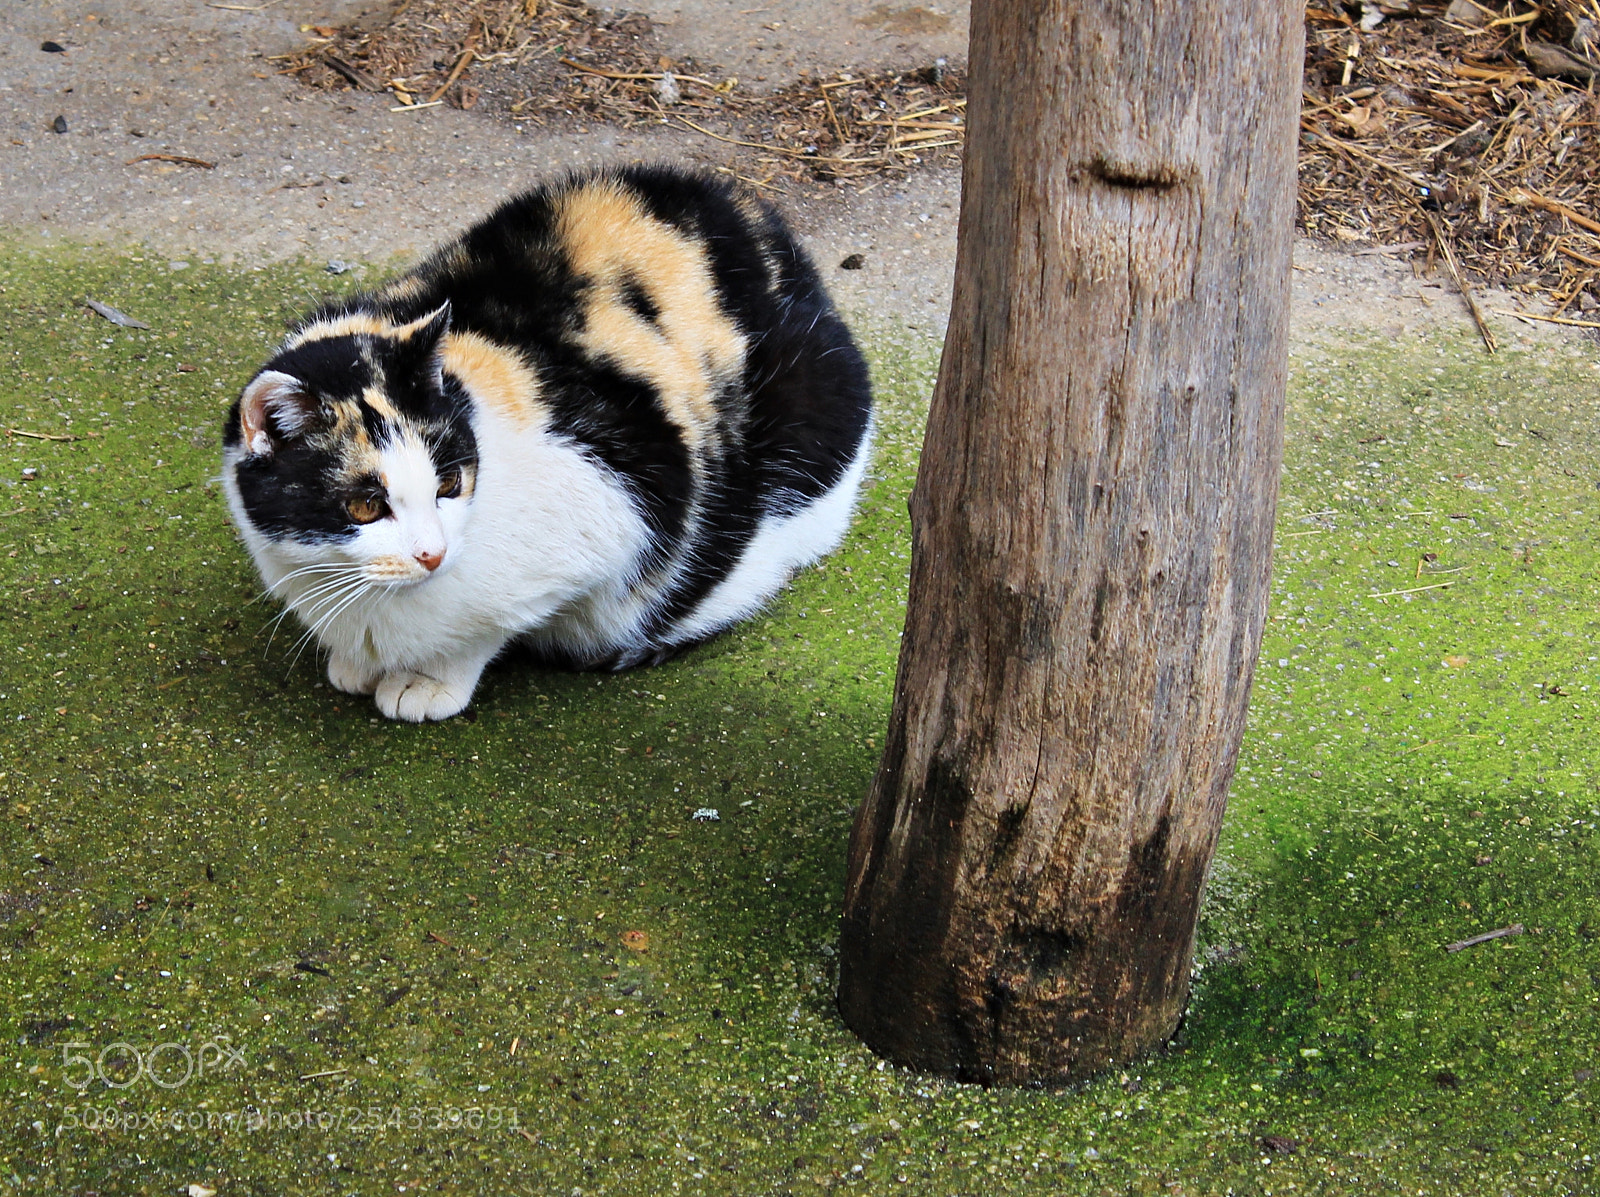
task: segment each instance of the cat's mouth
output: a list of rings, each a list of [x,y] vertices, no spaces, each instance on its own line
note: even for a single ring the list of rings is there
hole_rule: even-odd
[[[421,584],[440,573],[443,560],[436,560],[432,569],[421,561],[394,556],[377,558],[367,564],[363,570],[365,578],[374,583],[394,588],[404,588]]]

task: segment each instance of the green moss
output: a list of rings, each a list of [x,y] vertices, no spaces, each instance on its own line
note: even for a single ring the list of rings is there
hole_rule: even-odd
[[[848,822],[874,767],[891,691],[908,553],[905,506],[935,354],[922,339],[884,327],[869,332],[887,417],[873,484],[848,545],[747,627],[663,668],[598,678],[504,664],[490,672],[471,717],[428,728],[395,725],[320,685],[315,662],[264,603],[211,480],[225,405],[290,315],[339,282],[305,268],[175,270],[133,255],[0,249],[7,362],[0,383],[5,426],[79,441],[8,438],[0,448],[0,709],[10,732],[0,749],[0,1099],[0,1188],[164,1193],[197,1182],[226,1193],[803,1193],[838,1186],[933,1193],[1412,1192],[1575,1192],[1591,1188],[1599,966],[1594,733],[1596,355],[1550,350],[1486,360],[1466,339],[1312,346],[1296,362],[1274,615],[1208,912],[1196,997],[1179,1041],[1159,1057],[1071,1092],[984,1092],[882,1068],[841,1026],[832,1008],[833,964]],[[87,294],[152,323],[148,332],[119,330],[80,306]],[[1442,945],[1517,921],[1527,933],[1449,954]],[[106,1075],[78,1093],[76,1054],[100,1058]],[[154,1081],[119,1044],[156,1052]],[[203,1069],[183,1083],[183,1047]]]

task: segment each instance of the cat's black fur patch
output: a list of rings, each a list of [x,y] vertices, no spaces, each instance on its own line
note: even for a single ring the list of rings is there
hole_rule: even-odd
[[[354,535],[357,529],[342,506],[342,493],[334,488],[340,460],[337,453],[299,441],[285,446],[269,460],[247,459],[239,465],[236,476],[240,495],[256,526],[270,536],[291,538],[310,543],[336,540]]]
[[[659,320],[660,310],[636,277],[626,275],[621,282],[622,298],[629,308],[646,320],[655,323]]]

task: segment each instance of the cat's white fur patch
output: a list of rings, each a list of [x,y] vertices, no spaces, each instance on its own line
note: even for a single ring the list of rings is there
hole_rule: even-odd
[[[695,642],[754,614],[771,599],[795,571],[821,558],[838,546],[846,533],[870,453],[872,437],[870,427],[861,441],[853,461],[829,491],[796,512],[764,518],[735,566],[666,637],[670,644]]]
[[[414,436],[406,435],[398,443],[390,442],[379,445],[380,475],[393,516],[363,527],[356,543],[362,552],[373,552],[373,568],[382,563],[386,572],[385,581],[417,583],[429,579],[430,571],[421,563],[424,556],[441,559],[441,568],[453,567],[454,545],[464,534],[470,504],[461,499],[437,498],[439,480],[427,446]]]

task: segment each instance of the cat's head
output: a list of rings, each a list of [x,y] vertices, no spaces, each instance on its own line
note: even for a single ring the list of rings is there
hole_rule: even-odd
[[[420,583],[451,564],[452,550],[468,517],[475,485],[478,455],[466,398],[441,370],[440,355],[450,318],[448,304],[409,323],[397,324],[372,311],[348,310],[320,314],[295,333],[246,387],[230,413],[224,436],[225,478],[233,511],[253,550],[285,568],[331,562],[354,568],[369,582],[400,586]]]

